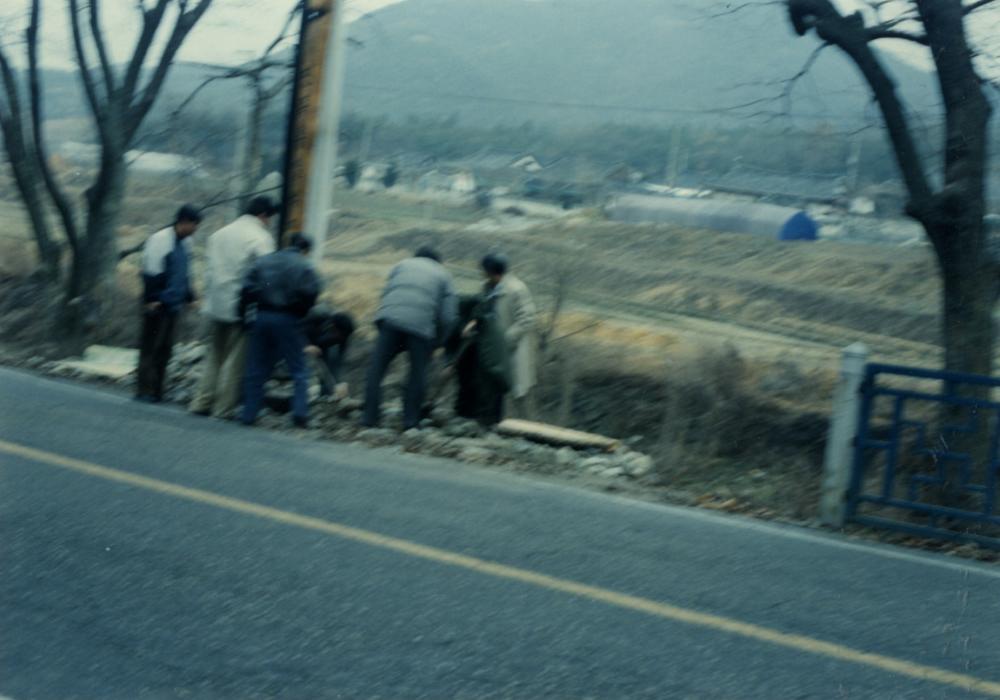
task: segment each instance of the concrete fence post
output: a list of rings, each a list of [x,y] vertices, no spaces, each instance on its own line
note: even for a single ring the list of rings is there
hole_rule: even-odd
[[[839,527],[844,525],[846,517],[846,499],[851,477],[853,449],[861,397],[860,391],[869,354],[867,346],[859,342],[851,345],[843,350],[839,380],[834,396],[832,413],[825,451],[821,492],[820,519],[823,524]]]

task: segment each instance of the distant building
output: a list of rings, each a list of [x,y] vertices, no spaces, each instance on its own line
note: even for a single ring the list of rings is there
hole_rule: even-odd
[[[179,154],[138,150],[130,150],[124,155],[130,171],[139,173],[159,175],[180,175],[200,177],[206,176],[199,160]],[[56,154],[68,163],[85,168],[97,168],[100,157],[100,145],[75,142],[65,142],[58,147]]]
[[[605,172],[603,179],[609,183],[626,186],[640,184],[646,177],[644,173],[634,168],[627,163],[620,163]]]
[[[706,199],[683,199],[632,194],[619,197],[607,209],[608,216],[617,221],[637,223],[666,223],[693,229],[705,229],[723,232],[756,234],[785,241],[796,240],[816,240],[818,236],[818,227],[815,221],[802,210],[770,204]]]
[[[477,191],[477,184],[475,176],[469,170],[460,170],[448,171],[441,169],[434,169],[417,179],[417,188],[426,191],[448,192],[455,194],[471,195]]]
[[[846,194],[843,175],[788,175],[761,171],[745,167],[735,168],[726,174],[701,177],[681,176],[680,183],[687,187],[705,188],[720,192],[747,197],[757,201],[792,206],[801,206],[808,203],[842,204]]]
[[[541,171],[545,168],[533,155],[527,154],[518,157],[509,164],[509,167],[514,169],[523,171],[529,173],[536,173]]]

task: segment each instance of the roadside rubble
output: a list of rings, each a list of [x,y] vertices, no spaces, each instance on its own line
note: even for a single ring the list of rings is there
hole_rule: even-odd
[[[398,400],[386,402],[382,428],[364,428],[360,426],[362,402],[354,398],[333,401],[319,396],[318,386],[310,389],[311,427],[305,431],[290,427],[287,415],[265,408],[258,422],[262,428],[281,430],[312,437],[363,444],[374,447],[394,447],[404,452],[417,453],[480,465],[500,466],[518,471],[586,476],[603,480],[638,480],[652,473],[655,465],[652,458],[614,440],[558,429],[553,426],[540,426],[545,442],[537,442],[522,436],[500,434],[506,432],[525,435],[524,422],[511,420],[512,429],[496,431],[485,430],[477,422],[457,417],[449,406],[436,406],[417,430],[402,431],[402,408]],[[134,350],[93,346],[88,348],[83,358],[46,363],[40,369],[64,377],[112,382],[123,387],[132,387],[137,354]],[[206,349],[199,343],[176,344],[168,370],[169,384],[164,401],[185,405],[192,399],[200,374],[199,367]],[[271,380],[267,386],[270,406],[279,405],[290,400],[291,388],[287,382]],[[590,437],[581,444],[593,444],[582,449],[551,443],[553,434]]]

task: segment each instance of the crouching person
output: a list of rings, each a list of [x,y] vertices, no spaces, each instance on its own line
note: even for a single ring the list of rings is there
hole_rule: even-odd
[[[311,241],[301,233],[292,235],[286,248],[258,259],[247,274],[241,294],[241,306],[245,315],[252,313],[252,325],[249,339],[244,387],[244,402],[240,421],[249,426],[255,422],[264,398],[264,384],[269,379],[278,359],[284,360],[294,384],[292,415],[293,423],[300,428],[308,426],[308,371],[304,350],[307,344],[302,322],[315,303],[320,291],[320,281],[307,256],[311,249]]]
[[[306,317],[304,326],[307,342],[306,353],[312,360],[319,382],[321,396],[331,396],[337,400],[348,398],[349,386],[343,379],[343,366],[351,337],[356,329],[353,317],[346,313],[335,313],[325,308],[315,307]]]

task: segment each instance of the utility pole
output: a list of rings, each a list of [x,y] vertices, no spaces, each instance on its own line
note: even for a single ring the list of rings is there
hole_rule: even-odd
[[[296,60],[296,69],[286,144],[285,174],[283,182],[283,212],[281,228],[281,239],[298,230],[306,233],[314,240],[313,254],[316,260],[321,258],[329,221],[343,87],[345,34],[346,28],[343,19],[343,0],[306,0]]]

